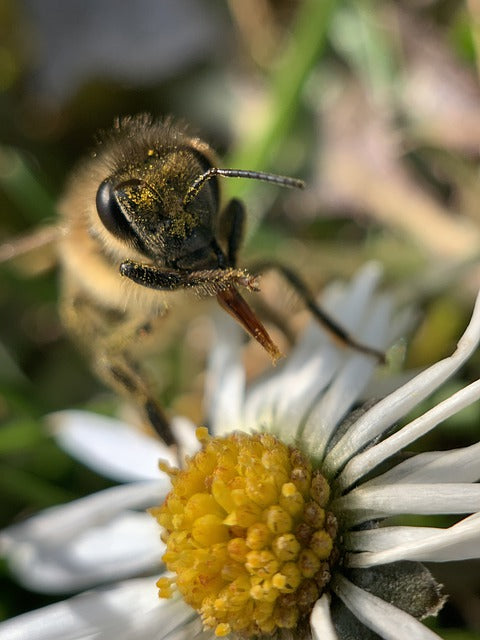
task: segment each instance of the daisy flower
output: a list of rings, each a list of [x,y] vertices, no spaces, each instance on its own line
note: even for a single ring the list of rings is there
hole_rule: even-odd
[[[77,435],[89,430],[77,420],[63,421],[59,437],[81,457],[129,483],[43,513],[1,533],[0,543],[13,571],[24,584],[53,591],[73,591],[102,583],[109,584],[1,624],[0,640],[94,638],[180,640],[221,637],[336,638],[438,639],[420,620],[438,612],[446,598],[430,573],[421,563],[466,560],[480,557],[480,443],[454,451],[428,452],[409,457],[398,456],[405,447],[480,397],[480,381],[473,382],[401,427],[395,425],[441,385],[470,357],[480,341],[480,295],[469,325],[452,356],[434,364],[379,401],[357,408],[376,366],[375,358],[335,346],[319,327],[312,323],[283,365],[248,386],[242,361],[242,334],[225,319],[212,353],[207,398],[209,429],[197,428],[195,444],[184,420],[177,425],[182,448],[190,454],[182,468],[158,442],[153,453],[139,435],[118,432],[114,452],[104,448],[112,436],[107,421],[93,439]],[[322,304],[362,342],[383,350],[395,334],[390,297],[374,295],[380,272],[370,264],[346,287],[331,288]],[[395,523],[404,514],[457,514],[462,517],[449,528],[405,526]],[[163,459],[160,475],[153,470],[152,455]],[[141,468],[129,473],[129,452]],[[153,578],[162,555],[167,570]],[[151,516],[137,511],[149,505]],[[155,520],[162,526],[162,544]]]

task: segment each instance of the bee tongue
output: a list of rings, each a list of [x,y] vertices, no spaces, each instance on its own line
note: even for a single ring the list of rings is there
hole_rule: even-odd
[[[271,358],[274,364],[283,355],[270,337],[267,331],[261,322],[247,303],[237,290],[231,286],[217,293],[217,299],[221,307],[225,310],[241,324],[246,331],[265,349]]]

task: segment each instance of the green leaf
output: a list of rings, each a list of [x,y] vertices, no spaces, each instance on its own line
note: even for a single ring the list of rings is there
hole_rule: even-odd
[[[297,18],[290,40],[267,81],[267,102],[270,106],[267,117],[253,128],[250,135],[246,135],[228,161],[229,166],[253,170],[268,170],[272,165],[272,160],[280,142],[286,135],[297,112],[305,82],[314,66],[320,58],[325,45],[326,36],[333,10],[336,5],[336,0],[306,0],[299,5]],[[230,182],[226,187],[229,197],[243,197],[252,188],[248,180]]]
[[[72,500],[76,496],[69,492],[57,486],[27,472],[4,465],[0,465],[0,493],[5,496],[14,497],[19,501],[31,508],[41,508]]]
[[[38,423],[33,420],[23,419],[25,420],[14,420],[4,425],[0,429],[0,455],[11,454],[33,446],[46,437],[42,431]]]

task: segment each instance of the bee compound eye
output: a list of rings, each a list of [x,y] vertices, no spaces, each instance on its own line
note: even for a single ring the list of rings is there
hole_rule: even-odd
[[[96,206],[97,212],[101,221],[107,230],[114,235],[121,238],[126,238],[130,236],[132,232],[129,224],[119,203],[115,192],[115,188],[108,177],[100,185],[97,191],[96,198]]]

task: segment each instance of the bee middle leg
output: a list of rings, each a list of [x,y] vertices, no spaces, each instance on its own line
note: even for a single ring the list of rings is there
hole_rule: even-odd
[[[88,298],[81,296],[66,296],[61,305],[61,314],[67,329],[87,354],[91,362],[91,368],[100,380],[110,388],[133,403],[141,411],[143,418],[155,431],[168,447],[177,444],[171,428],[170,423],[162,408],[156,400],[151,381],[134,356],[135,349],[141,348],[141,343],[154,329],[153,325],[144,318],[131,318],[119,313],[98,307]]]
[[[360,342],[338,323],[317,303],[314,296],[304,281],[294,270],[280,262],[270,260],[255,263],[251,267],[252,273],[256,274],[260,274],[266,271],[273,270],[283,277],[301,299],[307,308],[322,327],[328,331],[332,337],[344,345],[362,353],[373,356],[378,359],[380,363],[385,363],[385,354],[381,351],[375,348]]]
[[[374,348],[359,342],[343,327],[339,324],[326,312],[320,306],[304,281],[295,271],[280,262],[270,260],[254,263],[251,267],[251,272],[255,275],[271,270],[277,271],[297,293],[314,317],[330,334],[344,345],[377,358],[382,364],[385,360],[385,354]],[[227,247],[227,257],[232,267],[236,267],[238,251],[242,240],[246,214],[243,202],[233,198],[225,207],[220,222],[220,233]],[[291,333],[289,329],[273,310],[265,312],[268,307],[266,304],[261,315],[268,315],[289,340],[291,340]]]

